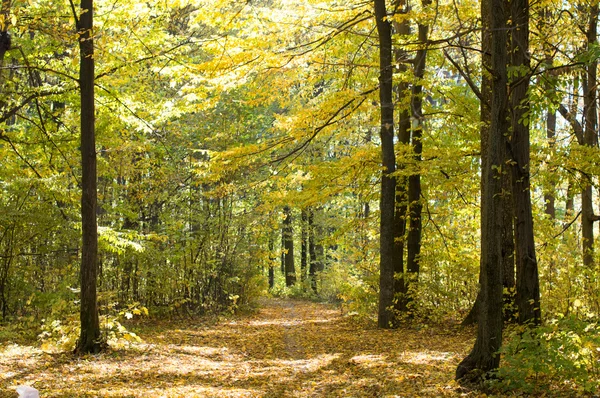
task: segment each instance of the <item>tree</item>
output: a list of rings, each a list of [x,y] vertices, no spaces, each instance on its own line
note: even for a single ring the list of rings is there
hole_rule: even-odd
[[[296,282],[296,276],[294,262],[294,244],[293,237],[292,214],[289,206],[284,206],[283,235],[284,254],[285,278],[286,286],[293,286]]]
[[[499,366],[500,358],[498,352],[502,342],[503,319],[502,314],[502,230],[503,197],[501,172],[503,173],[505,146],[505,133],[508,129],[507,114],[508,101],[507,84],[507,21],[508,11],[504,0],[490,0],[481,2],[481,11],[482,19],[491,13],[490,23],[491,37],[491,71],[492,75],[491,120],[488,139],[488,149],[482,172],[486,174],[481,201],[481,238],[480,295],[477,337],[471,353],[461,361],[456,370],[456,379],[470,378],[494,370]]]
[[[597,89],[597,77],[598,61],[596,57],[592,56],[588,63],[585,78],[583,98],[584,102],[584,110],[583,110],[585,121],[584,128],[583,145],[591,148],[598,146],[598,136],[596,131],[598,122]],[[591,268],[594,264],[594,222],[599,221],[600,217],[594,214],[592,182],[590,176],[585,175],[582,184],[582,236],[583,262],[586,267]],[[598,45],[597,32],[599,6],[597,0],[591,2],[589,6],[589,16],[588,25],[586,29],[586,41],[587,51],[595,51]]]
[[[523,323],[533,322],[538,325],[541,321],[540,306],[539,277],[535,250],[530,181],[530,169],[529,108],[528,92],[530,76],[529,35],[529,0],[511,0],[511,22],[512,20],[510,47],[512,75],[511,88],[511,121],[512,135],[509,146],[512,177],[512,196],[514,211],[515,228],[516,268],[516,301],[518,312],[518,322]]]
[[[394,255],[393,253],[395,279],[394,290],[395,299],[394,308],[397,313],[406,312],[408,308],[408,287],[409,283],[408,276],[405,272],[405,264],[404,257],[406,241],[408,198],[408,177],[400,174],[396,179],[396,189],[394,223]],[[410,86],[408,81],[400,80],[396,87],[398,104],[401,104],[398,114],[398,127],[396,135],[399,143],[406,148],[410,145],[411,127],[411,115],[410,102],[405,99],[410,96]],[[399,74],[406,74],[409,69],[409,53],[401,46],[396,46],[393,51]],[[401,22],[394,20],[393,26],[397,34],[401,37],[407,37],[410,33],[410,22],[408,18],[404,18]],[[396,12],[405,14],[409,12],[409,5],[407,1],[397,3]],[[396,171],[402,170],[406,168],[405,162],[401,162],[401,157],[397,156]]]
[[[307,276],[307,266],[309,261],[308,244],[308,216],[309,210],[305,208],[302,208],[301,213],[301,260],[300,264],[301,272],[301,282],[304,282]]]
[[[80,52],[80,72],[79,76],[81,107],[81,162],[82,170],[81,185],[82,189],[81,204],[82,236],[81,264],[80,273],[81,290],[80,295],[80,313],[81,329],[76,351],[80,353],[95,353],[100,351],[102,347],[99,322],[97,298],[97,274],[98,240],[96,215],[97,203],[96,152],[95,143],[94,64],[93,19],[93,0],[82,0],[79,13],[75,13],[75,6],[71,3],[76,23]]]
[[[411,137],[414,160],[418,168],[422,160],[423,144],[422,145],[424,119],[423,110],[423,89],[422,80],[424,79],[427,59],[427,45],[429,28],[428,24],[418,23],[418,41],[422,47],[417,50],[414,62],[414,74],[415,82],[412,87],[411,98],[411,109],[414,122]],[[420,258],[422,234],[422,212],[423,206],[422,201],[421,176],[420,172],[408,176],[408,210],[409,224],[407,240],[407,280],[409,284],[416,282],[420,271]],[[431,4],[431,0],[424,0],[421,4],[425,7]]]
[[[396,187],[395,178],[391,175],[395,172],[394,133],[393,73],[392,62],[392,30],[384,0],[373,0],[378,37],[379,59],[379,87],[380,131],[382,162],[380,204],[380,268],[378,324],[382,328],[389,328],[393,325],[394,317],[393,309],[394,299],[394,221]]]

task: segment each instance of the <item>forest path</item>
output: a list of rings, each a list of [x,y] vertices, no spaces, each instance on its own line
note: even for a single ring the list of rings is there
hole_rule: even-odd
[[[43,397],[77,397],[90,396],[113,397],[440,397],[477,396],[459,388],[452,379],[458,362],[473,345],[472,331],[458,331],[453,328],[412,327],[395,330],[382,330],[362,326],[341,314],[339,308],[312,302],[281,299],[267,299],[257,313],[232,318],[213,324],[198,321],[146,322],[137,330],[145,342],[125,351],[107,353],[92,357],[75,359],[68,355],[49,355],[36,349],[19,346],[0,347],[0,396],[15,397],[14,387],[19,384],[29,384],[41,390]]]

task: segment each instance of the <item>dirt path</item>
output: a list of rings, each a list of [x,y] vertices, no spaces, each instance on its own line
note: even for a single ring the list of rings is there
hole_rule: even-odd
[[[390,331],[364,328],[341,316],[339,309],[321,304],[300,301],[272,299],[265,302],[258,313],[213,325],[184,322],[158,324],[140,331],[145,343],[127,351],[104,354],[94,358],[74,359],[68,356],[45,354],[36,349],[17,346],[0,347],[0,397],[15,397],[14,387],[19,384],[33,385],[42,391],[42,397],[75,397],[90,396],[113,397],[417,397],[470,396],[459,390],[452,380],[456,364],[472,344],[472,336],[450,331],[425,328],[418,330],[414,328]]]

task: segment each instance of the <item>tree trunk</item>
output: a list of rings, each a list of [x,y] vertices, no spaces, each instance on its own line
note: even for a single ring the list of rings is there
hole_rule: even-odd
[[[284,206],[284,213],[285,216],[284,221],[284,225],[283,229],[284,233],[284,248],[285,256],[284,260],[285,266],[285,281],[287,287],[293,286],[296,282],[296,278],[294,260],[294,251],[293,236],[292,217],[291,210],[289,206]]]
[[[11,48],[11,37],[8,31],[10,24],[11,19],[10,16],[11,4],[11,0],[1,0],[0,12],[3,22],[3,28],[0,32],[0,87],[4,88],[4,60],[6,52]],[[5,101],[1,101],[2,105],[6,105]]]
[[[420,257],[422,230],[422,213],[421,190],[421,179],[420,172],[409,176],[408,203],[409,226],[407,240],[407,276],[406,281],[409,300],[412,293],[411,284],[416,283],[420,269]],[[414,69],[414,77],[416,81],[412,87],[411,105],[414,122],[412,133],[412,139],[413,157],[418,168],[422,158],[422,153],[423,103],[422,94],[423,88],[421,82],[424,76],[426,64],[427,50],[426,45],[428,37],[429,26],[418,23],[418,40],[423,47],[417,50],[415,58]],[[430,4],[430,0],[425,0],[422,2],[424,7]]]
[[[551,102],[546,109],[546,134],[551,156],[555,155],[554,154],[557,118],[555,105]],[[552,81],[552,74],[551,70],[553,63],[552,49],[548,40],[544,45],[544,52],[547,58],[544,60],[546,72],[544,76],[544,90],[548,98],[552,98],[552,95],[556,88]],[[556,183],[554,180],[544,195],[544,200],[545,206],[544,211],[553,222],[556,218],[556,192],[557,188]],[[548,39],[551,34],[552,25],[552,9],[549,7],[543,11],[541,30],[544,37]]]
[[[593,147],[597,145],[597,135],[596,131],[597,123],[597,100],[596,96],[597,84],[597,74],[598,62],[594,57],[587,67],[586,84],[584,84],[584,116],[585,120],[584,135],[584,146]],[[591,269],[594,264],[594,233],[593,229],[596,218],[593,207],[593,197],[592,182],[588,176],[584,176],[583,180],[582,199],[582,236],[583,262],[585,266]],[[599,8],[596,0],[590,8],[589,24],[587,34],[587,51],[594,51],[597,45],[597,32],[598,14]]]
[[[286,240],[285,233],[285,227],[286,226],[282,225],[281,232],[281,244],[280,265],[280,270],[282,275],[285,275],[285,257],[286,259],[285,252],[285,244]]]
[[[100,332],[97,299],[97,266],[98,244],[96,212],[97,202],[97,187],[96,164],[95,133],[94,76],[93,21],[93,0],[82,0],[80,5],[81,13],[76,18],[80,49],[80,73],[79,80],[81,96],[81,134],[82,192],[81,205],[82,227],[82,259],[80,273],[81,290],[80,297],[80,311],[81,331],[75,352],[82,353],[98,353],[102,347]]]
[[[394,222],[394,252],[393,256],[394,266],[394,308],[397,314],[408,311],[408,285],[405,280],[404,259],[406,232],[406,220],[408,205],[408,177],[399,175],[396,179],[396,190]],[[404,146],[408,146],[410,142],[411,115],[408,106],[402,106],[398,113],[398,125],[397,138],[399,143]],[[405,74],[409,69],[408,65],[409,55],[405,49],[399,47],[394,50],[395,61],[400,74]],[[406,104],[405,98],[409,96],[409,83],[402,81],[396,86],[399,104]],[[394,22],[394,27],[397,33],[402,37],[410,34],[409,20],[405,18],[400,22]],[[397,158],[396,170],[405,169],[405,162]],[[408,6],[405,1],[403,13],[408,13]],[[401,4],[396,6],[400,10]]]
[[[480,373],[486,373],[499,367],[500,356],[496,353],[501,346],[503,321],[502,316],[502,214],[503,210],[502,189],[502,180],[498,175],[504,165],[505,139],[504,134],[508,131],[507,114],[507,53],[506,26],[507,16],[505,0],[482,0],[482,19],[490,13],[491,28],[492,84],[491,119],[485,165],[482,171],[485,175],[481,208],[481,263],[480,276],[481,286],[479,308],[479,317],[477,338],[473,350],[458,366],[456,372],[456,379],[470,378]]]
[[[502,180],[503,190],[506,194],[502,197],[504,210],[502,216],[502,251],[503,285],[503,308],[504,320],[509,322],[515,321],[517,312],[515,302],[516,285],[515,278],[515,237],[514,233],[513,196],[509,193],[512,189],[512,179],[509,171],[502,173]]]
[[[269,289],[273,289],[274,287],[274,264],[278,257],[274,255],[274,245],[275,247],[274,240],[271,232],[269,234],[268,246],[269,254],[268,277]]]
[[[511,65],[518,70],[511,81],[511,110],[512,138],[510,142],[512,173],[512,191],[515,221],[516,263],[516,301],[518,312],[518,320],[521,324],[532,322],[539,325],[541,319],[540,310],[540,303],[539,280],[534,238],[532,209],[530,193],[530,175],[529,170],[530,162],[529,111],[528,89],[530,77],[529,44],[529,0],[511,0],[511,20],[513,25],[511,31]]]
[[[382,328],[392,327],[394,323],[394,215],[395,207],[395,178],[390,174],[395,171],[394,134],[393,74],[392,57],[392,37],[391,24],[388,18],[385,0],[374,0],[374,9],[379,42],[379,65],[380,69],[379,84],[379,89],[381,120],[380,132],[383,170],[381,178],[380,215],[380,264],[378,325]]]
[[[311,209],[308,214],[308,224],[309,256],[309,278],[311,287],[315,294],[318,293],[317,277],[317,273],[323,269],[323,247],[320,241],[320,237],[319,228],[315,225],[314,218],[314,210]]]
[[[308,259],[308,224],[308,210],[303,208],[301,212],[301,262],[300,264],[301,268],[301,272],[300,276],[303,283],[306,278]]]
[[[481,194],[483,198],[483,191],[486,184],[486,173],[483,171],[487,169],[487,158],[489,150],[489,132],[491,117],[491,80],[489,72],[491,69],[491,43],[489,1],[482,1],[481,6],[482,28],[481,34],[482,46],[482,53],[481,58],[482,68],[480,92],[481,92],[480,107],[480,123],[481,121],[480,134],[481,170],[480,180]],[[481,291],[479,290],[474,303],[469,312],[460,325],[465,326],[477,323],[481,298]],[[481,276],[479,279],[479,286],[481,286]]]
[[[556,127],[557,119],[556,110],[554,106],[551,104],[547,106],[546,131],[546,136],[551,154],[553,154],[555,145]],[[556,220],[556,183],[553,182],[546,193],[544,194],[545,212],[551,220]],[[550,80],[550,75],[547,74],[544,85],[545,92],[549,94],[554,90],[554,87]],[[552,56],[548,56],[545,61],[546,69],[551,69],[553,62]],[[550,48],[546,52],[550,55]],[[549,10],[545,13],[549,15]],[[546,19],[548,18],[545,14]]]

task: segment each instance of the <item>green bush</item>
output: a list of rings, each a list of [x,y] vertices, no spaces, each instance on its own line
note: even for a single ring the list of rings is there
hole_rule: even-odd
[[[535,328],[530,328],[522,326],[516,327],[509,335],[508,341],[501,350],[503,357],[503,363],[497,374],[496,387],[504,390],[519,389],[529,393],[559,385],[563,386],[568,385],[573,391],[582,392],[594,392],[600,388],[600,325],[596,322],[584,321],[569,317],[563,317],[550,321],[545,325]]]
[[[38,337],[41,342],[41,347],[44,351],[55,352],[73,351],[77,343],[80,333],[79,310],[76,301],[57,300],[52,308],[52,312],[48,318],[43,320],[42,331]],[[106,342],[112,349],[122,349],[135,342],[141,342],[140,338],[134,333],[128,330],[120,323],[125,319],[130,319],[135,316],[148,315],[148,310],[136,303],[117,310],[115,305],[108,305],[100,308],[101,315],[99,316],[102,340]]]

